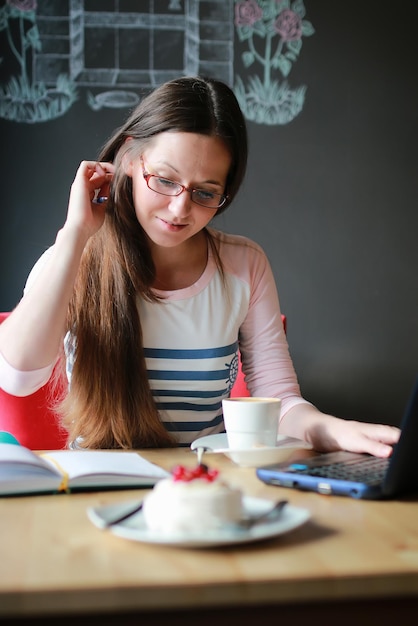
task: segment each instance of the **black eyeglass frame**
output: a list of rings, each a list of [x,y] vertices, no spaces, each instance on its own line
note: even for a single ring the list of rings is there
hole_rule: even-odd
[[[161,195],[169,197],[176,197],[181,195],[184,191],[188,191],[191,195],[191,200],[196,204],[210,210],[217,210],[225,204],[228,198],[227,194],[218,194],[214,192],[209,192],[208,190],[196,188],[189,188],[176,181],[170,179],[156,174],[146,173],[145,166],[142,156],[141,161],[143,177],[149,189]],[[165,193],[155,189],[150,186],[149,181],[152,178],[161,179],[177,186],[179,190],[175,193]],[[203,204],[195,199],[194,192],[212,193],[214,196],[219,198],[219,204],[213,207]]]

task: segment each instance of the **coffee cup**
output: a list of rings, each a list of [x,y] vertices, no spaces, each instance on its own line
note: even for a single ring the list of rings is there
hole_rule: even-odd
[[[228,446],[231,450],[240,450],[258,447],[275,447],[277,443],[279,421],[281,406],[280,398],[264,397],[237,397],[222,400],[224,423],[227,436]]]

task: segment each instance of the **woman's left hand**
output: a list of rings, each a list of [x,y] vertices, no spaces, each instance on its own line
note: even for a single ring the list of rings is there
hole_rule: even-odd
[[[321,412],[311,404],[301,403],[290,409],[281,420],[280,427],[280,433],[299,438],[309,442],[316,451],[327,452],[342,450],[360,453],[367,453],[379,457],[388,457],[392,452],[393,447],[398,441],[400,434],[400,429],[394,426],[362,422],[339,418]]]
[[[326,416],[331,418],[326,428],[327,434],[324,440],[327,451],[340,449],[354,452],[367,453],[379,457],[388,457],[392,453],[393,445],[397,443],[400,435],[400,429],[396,427],[382,424],[375,424],[342,419],[330,416]]]

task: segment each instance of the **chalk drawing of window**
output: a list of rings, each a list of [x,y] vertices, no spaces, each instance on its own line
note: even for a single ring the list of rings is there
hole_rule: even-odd
[[[232,86],[233,80],[233,45],[234,39],[233,0],[24,0],[8,0],[3,11],[10,20],[0,19],[0,28],[11,20],[24,19],[27,25],[25,34],[20,43],[29,57],[24,59],[25,71],[30,67],[30,77],[13,77],[12,93],[19,87],[19,111],[11,110],[5,95],[8,87],[0,84],[0,116],[20,122],[34,123],[62,115],[84,91],[91,108],[132,106],[139,98],[139,93],[180,75],[205,75],[220,79]],[[54,101],[54,107],[42,108],[42,115],[27,113],[39,98],[39,89],[44,90],[47,98]],[[22,106],[22,91],[26,100]],[[3,116],[5,102],[8,110]]]
[[[92,107],[123,105],[124,99],[129,106],[137,97],[135,92],[122,90],[122,88],[136,89],[153,86],[182,74],[184,70],[185,22],[184,10],[179,10],[177,5],[174,13],[161,13],[162,4],[168,12],[167,2],[156,3],[151,1],[136,4],[147,5],[148,11],[134,13],[129,10],[131,3],[115,0],[106,6],[102,4],[93,11],[88,10],[96,3],[85,1],[83,11],[70,13],[71,39],[73,50],[71,61],[71,73],[79,85],[94,87],[107,87],[112,89],[89,99]],[[82,46],[77,46],[77,42],[82,42]]]
[[[8,0],[0,9],[0,33],[9,49],[7,55],[19,69],[2,83],[0,78],[0,117],[20,122],[35,123],[63,115],[82,94],[94,111],[103,107],[132,107],[139,99],[141,93],[180,75],[204,75],[222,80],[233,87],[246,117],[256,123],[273,124],[287,123],[300,113],[304,103],[306,87],[291,88],[287,78],[301,51],[303,38],[314,34],[314,28],[305,18],[306,10],[302,0]],[[243,65],[234,78],[234,48]],[[276,78],[279,71],[283,80]]]
[[[70,77],[77,85],[88,89],[88,101],[91,108],[132,106],[139,98],[137,92],[152,88],[161,83],[181,75],[207,74],[233,84],[233,0],[67,0],[68,10],[67,38],[69,43],[67,60]],[[45,54],[39,53],[37,63],[38,73],[44,79],[53,79],[54,66],[63,61],[65,54]],[[43,4],[48,5],[38,0],[38,14]]]

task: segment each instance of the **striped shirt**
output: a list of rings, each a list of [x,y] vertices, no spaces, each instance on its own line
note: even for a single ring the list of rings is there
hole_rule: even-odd
[[[220,257],[224,268],[224,278],[219,271],[214,258],[209,254],[207,266],[197,282],[186,288],[173,291],[155,291],[163,298],[155,303],[137,297],[143,335],[144,350],[150,386],[163,423],[181,445],[189,445],[196,437],[223,432],[222,399],[228,397],[237,375],[239,349],[248,388],[253,396],[281,397],[282,401],[282,416],[294,405],[306,401],[302,398],[283,329],[278,295],[272,271],[266,255],[260,246],[246,237],[227,234],[211,229],[211,233],[218,243]],[[48,374],[47,369],[24,374],[29,393],[46,382],[52,370],[53,363]],[[72,355],[67,353],[67,375],[71,381]],[[25,395],[25,389],[20,389],[15,395]]]

